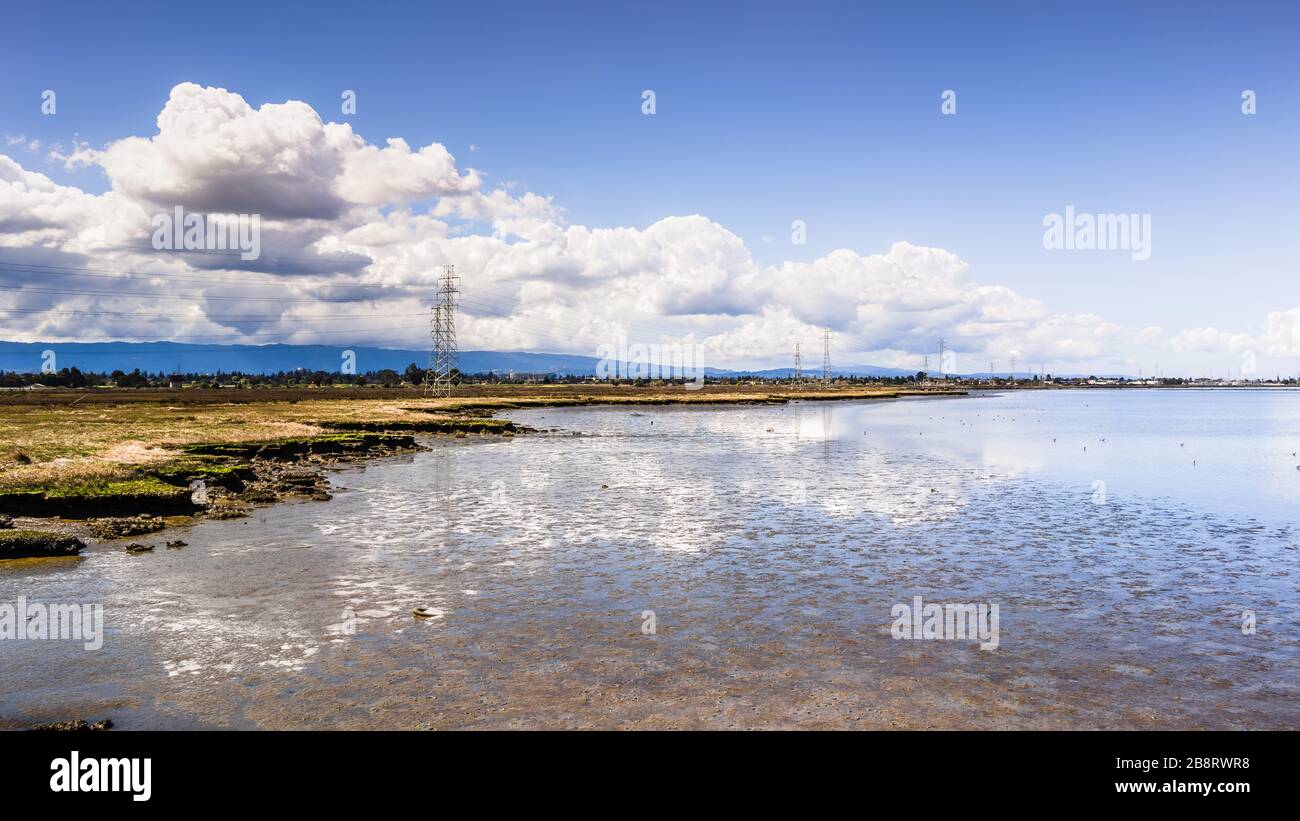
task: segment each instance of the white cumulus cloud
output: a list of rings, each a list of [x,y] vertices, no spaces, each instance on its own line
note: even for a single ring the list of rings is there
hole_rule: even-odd
[[[504,185],[488,191],[480,171],[464,169],[440,143],[414,147],[398,135],[370,141],[345,123],[327,122],[304,101],[268,102],[255,108],[235,92],[183,82],[171,90],[151,135],[127,136],[97,148],[76,140],[71,149],[52,148],[48,157],[70,171],[94,164],[106,174],[110,189],[98,195],[56,183],[0,153],[0,302],[10,339],[173,339],[234,342],[337,342],[424,347],[428,336],[423,313],[442,263],[456,263],[464,290],[458,325],[462,347],[504,350],[538,350],[590,354],[621,336],[643,342],[691,341],[700,344],[714,367],[789,366],[795,341],[817,360],[823,328],[834,332],[836,362],[917,368],[943,337],[968,370],[985,370],[989,359],[1048,365],[1050,370],[1113,369],[1154,353],[1235,352],[1251,348],[1279,357],[1300,357],[1300,307],[1269,314],[1262,335],[1205,328],[1169,333],[1160,328],[1128,328],[1092,314],[1064,313],[997,283],[992,272],[975,273],[952,251],[900,241],[876,254],[837,249],[811,261],[758,265],[743,238],[704,215],[666,216],[645,227],[596,228],[568,223],[552,198]],[[188,212],[261,214],[263,257],[254,263],[215,254],[155,252],[149,245],[150,216],[181,206]],[[26,138],[8,138],[10,148],[23,148]]]

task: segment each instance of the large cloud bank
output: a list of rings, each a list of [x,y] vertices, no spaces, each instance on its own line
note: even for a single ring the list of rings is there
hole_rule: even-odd
[[[455,262],[464,290],[458,330],[463,348],[594,353],[598,346],[618,341],[689,342],[702,346],[707,363],[719,367],[787,365],[796,340],[816,359],[822,329],[834,332],[836,360],[915,368],[942,336],[958,353],[960,370],[983,370],[990,359],[1055,370],[1121,370],[1142,350],[1300,356],[1300,307],[1269,315],[1259,336],[1204,328],[1169,334],[1157,328],[1126,328],[1094,315],[1055,313],[1036,299],[972,278],[964,261],[946,250],[900,242],[873,255],[838,249],[810,263],[756,264],[742,238],[702,215],[668,216],[644,228],[592,228],[567,223],[549,197],[488,188],[482,173],[466,168],[440,143],[414,148],[398,137],[371,144],[345,123],[326,122],[305,102],[252,105],[233,92],[185,83],[173,88],[150,137],[129,136],[99,148],[85,145],[46,154],[46,161],[102,169],[111,188],[100,195],[61,185],[0,153],[0,306],[8,340],[170,339],[217,343],[289,342],[423,347],[428,336],[424,314],[441,264]],[[243,263],[236,254],[153,250],[150,220],[179,207],[190,213],[258,214],[261,221],[261,258]]]

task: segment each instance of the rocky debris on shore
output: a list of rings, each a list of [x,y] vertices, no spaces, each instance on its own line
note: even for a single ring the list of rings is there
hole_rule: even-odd
[[[253,486],[238,494],[236,498],[240,501],[255,504],[270,504],[275,502],[280,498],[279,495],[269,488],[264,486]]]
[[[213,443],[180,446],[181,456],[164,464],[140,468],[134,477],[94,483],[65,483],[48,487],[12,488],[0,491],[0,533],[10,532],[14,512],[42,518],[61,517],[86,520],[73,526],[55,521],[50,525],[71,531],[72,536],[88,534],[94,539],[111,540],[161,531],[169,523],[163,515],[225,520],[247,517],[251,505],[271,504],[286,498],[331,499],[330,486],[322,468],[340,463],[425,449],[407,433],[337,432],[319,436],[247,443]],[[15,558],[18,554],[0,550],[0,558]],[[52,555],[44,552],[23,555]]]
[[[248,508],[237,504],[229,503],[216,503],[210,505],[204,514],[204,518],[215,520],[229,520],[248,517],[249,513]]]
[[[247,486],[245,490],[231,497],[241,502],[254,503],[271,503],[287,497],[305,497],[323,500],[331,499],[328,480],[321,471],[313,467],[266,462],[258,465],[258,479]]]
[[[114,539],[146,534],[162,530],[165,526],[165,521],[160,517],[141,515],[141,516],[105,518],[92,520],[87,523],[87,528],[91,535],[100,539]]]
[[[239,488],[208,488],[208,507],[199,515],[211,519],[231,519],[248,516],[248,505],[271,504],[286,498],[308,498],[318,502],[331,500],[330,485],[321,468],[347,461],[386,456],[423,449],[411,435],[386,433],[350,432],[309,438],[260,443],[241,443],[186,446],[190,454],[229,459],[246,459],[247,475]]]
[[[97,731],[107,731],[113,727],[113,723],[110,719],[106,719],[92,723],[82,719],[37,724],[31,727],[29,731],[46,732],[74,732]]]
[[[135,554],[149,552],[151,552],[156,548],[152,545],[148,545],[140,543],[132,543],[125,546],[126,552]]]
[[[53,532],[29,530],[0,530],[0,560],[24,558],[59,557],[74,556],[85,548],[85,544],[75,537]]]

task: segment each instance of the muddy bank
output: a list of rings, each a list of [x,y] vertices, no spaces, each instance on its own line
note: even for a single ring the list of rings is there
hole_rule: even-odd
[[[75,556],[85,547],[84,543],[72,536],[57,532],[30,530],[2,530],[0,534],[0,560],[9,559]]]
[[[411,435],[368,433],[349,433],[310,437],[293,438],[267,442],[200,444],[182,446],[181,450],[187,454],[203,457],[218,457],[235,460],[293,461],[346,456],[362,457],[418,449]]]
[[[413,436],[404,434],[365,434],[357,433],[263,443],[196,445],[184,449],[192,455],[227,461],[217,471],[197,470],[183,474],[194,509],[187,519],[232,519],[247,516],[253,508],[295,498],[326,502],[331,498],[329,481],[324,472],[333,465],[412,452],[422,449]],[[144,532],[159,532],[167,525],[181,523],[171,519],[144,517],[142,524],[130,526],[141,520],[111,520],[113,524],[126,523],[127,527],[118,529],[111,538],[122,538]],[[101,521],[88,523],[88,527],[104,527]]]
[[[450,418],[439,418],[424,420],[398,420],[386,422],[361,422],[345,421],[320,423],[321,427],[334,430],[347,431],[398,431],[416,433],[443,434],[454,433],[487,433],[511,436],[520,432],[528,432],[528,429],[511,421],[488,418],[454,419]]]
[[[394,455],[422,449],[411,434],[352,432],[265,442],[187,445],[179,449],[183,456],[160,465],[140,468],[138,475],[126,480],[0,491],[0,559],[74,555],[84,547],[81,538],[111,541],[156,533],[168,526],[188,524],[200,519],[228,519],[246,517],[252,508],[291,498],[331,499],[325,469],[339,463]]]

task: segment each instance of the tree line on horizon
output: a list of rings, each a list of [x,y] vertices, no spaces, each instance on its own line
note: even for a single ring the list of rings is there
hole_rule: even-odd
[[[390,368],[352,374],[319,370],[297,369],[272,373],[249,373],[238,371],[218,371],[214,373],[146,372],[137,368],[127,372],[119,369],[108,372],[83,371],[76,367],[66,367],[50,373],[21,373],[0,371],[0,389],[49,388],[196,388],[321,387],[343,385],[358,387],[396,387],[422,385],[428,371],[411,362],[401,373]],[[465,384],[580,384],[595,381],[593,376],[554,373],[468,374],[453,371],[453,380]],[[881,376],[837,376],[831,381],[837,385],[910,385],[934,381],[971,381],[953,377],[934,377],[920,371],[913,375]],[[730,376],[708,376],[706,382],[717,385],[768,384],[779,385],[792,383],[792,377]],[[643,386],[682,383],[682,379],[612,378],[600,380],[601,384]],[[1038,374],[1028,379],[997,378],[972,381],[996,384],[1040,384]],[[1160,385],[1175,386],[1192,384],[1197,380],[1177,377],[1159,379]],[[1051,384],[1076,384],[1086,379],[1049,376],[1041,381]],[[801,384],[820,385],[820,378],[803,378]],[[1288,378],[1279,384],[1293,384],[1298,380]]]

